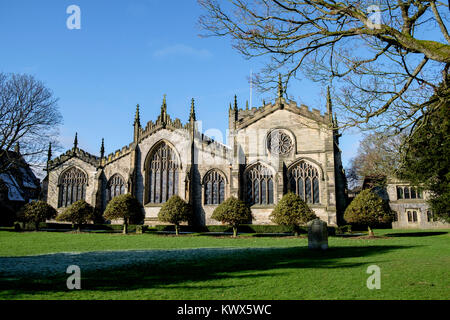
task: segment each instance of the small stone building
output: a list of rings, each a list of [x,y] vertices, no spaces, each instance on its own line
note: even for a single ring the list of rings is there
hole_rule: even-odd
[[[392,228],[397,229],[422,229],[445,228],[450,228],[449,224],[436,220],[427,202],[429,198],[429,192],[420,188],[413,186],[409,183],[394,177],[378,176],[367,176],[363,182],[362,189],[372,189],[382,198],[389,203],[390,208],[394,211],[394,220],[392,223]]]
[[[450,228],[449,224],[438,221],[433,216],[433,214],[426,201],[429,199],[429,192],[413,186],[406,182],[393,178],[387,180],[386,192],[388,193],[390,207],[395,213],[394,223],[392,223],[392,227],[402,229],[408,228],[419,229],[446,228]]]
[[[99,155],[92,155],[79,148],[76,138],[73,148],[54,159],[49,158],[45,190],[48,203],[60,211],[75,201],[83,199],[103,211],[111,198],[122,193],[131,193],[144,205],[146,224],[156,224],[158,212],[165,201],[175,194],[190,202],[195,210],[195,225],[219,224],[210,217],[217,205],[230,196],[235,196],[247,202],[251,207],[254,218],[252,224],[270,224],[269,215],[282,196],[289,191],[297,193],[306,201],[319,217],[330,225],[336,225],[346,205],[346,182],[341,160],[336,118],[332,117],[331,98],[327,96],[327,113],[321,114],[319,110],[311,110],[307,107],[285,99],[280,85],[277,99],[272,103],[265,103],[258,108],[239,108],[236,97],[229,109],[229,130],[227,134],[228,145],[215,141],[200,131],[201,122],[196,119],[194,100],[192,100],[189,121],[184,124],[178,119],[172,119],[167,112],[167,102],[164,96],[160,114],[156,121],[141,126],[138,104],[134,121],[134,139],[130,144],[105,157],[103,143]]]

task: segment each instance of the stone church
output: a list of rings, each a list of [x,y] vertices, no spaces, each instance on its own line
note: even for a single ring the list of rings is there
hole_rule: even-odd
[[[192,100],[189,121],[184,124],[178,119],[172,119],[167,112],[167,103],[164,95],[160,114],[155,122],[151,121],[143,127],[141,123],[138,104],[134,121],[134,139],[130,144],[105,157],[103,140],[99,156],[81,150],[75,137],[74,147],[53,160],[49,149],[45,190],[49,204],[61,211],[75,201],[83,199],[103,211],[109,200],[118,194],[131,193],[143,204],[146,224],[157,224],[158,213],[163,203],[176,194],[192,204],[195,212],[195,224],[200,225],[220,224],[210,218],[215,208],[228,197],[234,196],[243,200],[251,206],[254,224],[271,224],[269,216],[274,207],[286,192],[292,191],[301,196],[321,219],[332,225],[337,224],[345,208],[347,196],[345,175],[342,167],[336,116],[333,119],[331,100],[327,91],[327,112],[323,114],[318,110],[297,104],[284,98],[282,87],[279,83],[278,98],[272,103],[264,103],[258,108],[239,108],[235,97],[229,108],[229,129],[227,133],[227,145],[218,142],[202,133],[196,118],[194,100]]]

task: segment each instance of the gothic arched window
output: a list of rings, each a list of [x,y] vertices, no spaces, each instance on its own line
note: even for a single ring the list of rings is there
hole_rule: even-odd
[[[114,174],[109,180],[107,184],[107,201],[109,201],[116,196],[126,193],[125,182],[121,175],[117,174]]]
[[[147,166],[148,171],[147,182],[148,180],[147,191],[147,203],[164,203],[173,195],[178,194],[179,167],[176,155],[173,149],[166,143],[162,142],[153,150],[149,158]]]
[[[262,205],[273,204],[273,176],[270,170],[266,167],[260,164],[256,164],[249,169],[246,173],[247,197],[247,202],[251,205]]]
[[[76,167],[72,167],[64,172],[63,173],[60,178],[59,192],[59,196],[58,207],[66,207],[79,200],[84,200],[86,191],[87,181],[87,177],[85,173]]]
[[[204,187],[204,205],[210,205],[219,204],[223,202],[225,197],[225,180],[223,176],[217,170],[213,170],[208,172],[205,176],[203,181]]]
[[[303,161],[302,161],[289,170],[289,185],[290,190],[298,195],[305,201],[308,203],[320,203],[319,186],[319,174],[317,169],[311,165]]]

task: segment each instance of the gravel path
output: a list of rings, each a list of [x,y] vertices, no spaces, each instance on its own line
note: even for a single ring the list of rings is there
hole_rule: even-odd
[[[75,253],[59,253],[17,257],[0,257],[0,278],[13,277],[23,277],[48,276],[60,274],[66,274],[66,270],[69,265],[75,265],[79,266],[82,272],[86,271],[101,270],[129,265],[144,263],[160,263],[170,260],[180,262],[195,259],[205,259],[231,255],[246,252],[261,252],[275,249],[273,248],[200,248],[196,249],[156,250],[137,250],[115,251],[104,251]]]

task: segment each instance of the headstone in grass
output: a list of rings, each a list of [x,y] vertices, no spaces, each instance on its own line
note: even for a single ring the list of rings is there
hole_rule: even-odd
[[[319,219],[315,219],[308,223],[308,249],[320,249],[324,250],[328,249],[328,240],[327,223]]]

